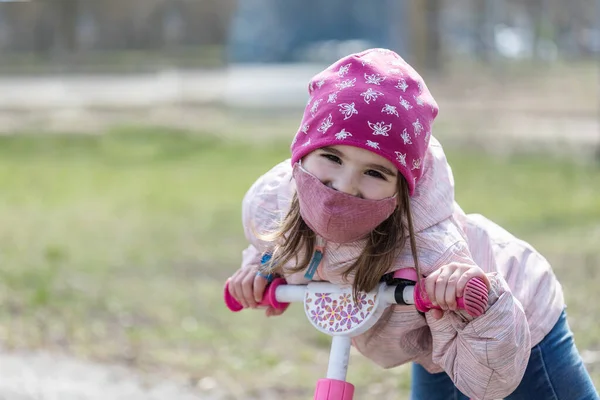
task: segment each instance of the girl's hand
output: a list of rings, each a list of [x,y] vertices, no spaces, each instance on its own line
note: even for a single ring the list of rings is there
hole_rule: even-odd
[[[469,280],[476,277],[481,278],[488,288],[490,288],[490,282],[482,269],[477,266],[455,263],[443,266],[425,278],[425,287],[427,294],[434,305],[440,306],[443,310],[431,309],[431,315],[436,319],[440,319],[445,311],[449,310],[453,311],[457,310],[456,298],[463,296],[465,286]]]
[[[266,278],[257,274],[259,267],[258,265],[251,265],[239,269],[229,280],[229,290],[232,296],[245,308],[257,308],[258,304],[261,300],[268,282]],[[268,317],[282,314],[285,310],[281,310],[268,307],[265,313]]]

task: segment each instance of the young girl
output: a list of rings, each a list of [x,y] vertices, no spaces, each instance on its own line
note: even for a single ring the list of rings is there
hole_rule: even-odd
[[[359,352],[386,369],[412,361],[412,399],[540,399],[582,400],[599,398],[574,344],[573,337],[566,320],[562,290],[547,261],[531,247],[481,215],[466,215],[454,200],[454,180],[440,143],[431,135],[431,127],[439,108],[421,77],[397,53],[382,49],[373,49],[345,57],[315,76],[309,84],[310,98],[291,148],[292,157],[265,173],[250,189],[243,200],[243,223],[250,246],[244,251],[242,267],[229,280],[231,294],[246,307],[255,308],[273,272],[295,285],[318,279],[338,284],[352,284],[355,291],[369,291],[396,269],[414,267],[425,282],[427,293],[442,309],[421,314],[412,306],[391,306],[381,320],[368,332],[352,340]],[[455,307],[469,278],[481,277],[490,290],[486,313],[474,319]],[[278,313],[271,308],[266,315]],[[272,259],[265,263],[265,255]]]

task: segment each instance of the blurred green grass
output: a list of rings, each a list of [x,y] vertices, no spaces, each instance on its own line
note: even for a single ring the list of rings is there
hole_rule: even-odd
[[[288,140],[254,142],[214,136],[209,133],[145,128],[122,128],[99,135],[20,135],[0,137],[0,332],[0,341],[9,348],[43,348],[92,359],[122,362],[142,369],[187,375],[191,382],[215,382],[228,390],[233,398],[263,398],[268,391],[287,399],[310,398],[316,380],[325,374],[330,340],[312,329],[299,307],[293,307],[283,317],[264,320],[261,312],[228,313],[222,304],[222,283],[238,267],[245,242],[241,229],[240,206],[242,196],[256,178],[288,155]],[[600,168],[592,165],[578,165],[541,156],[492,158],[484,154],[454,149],[447,153],[456,177],[457,199],[465,211],[484,214],[537,247],[551,260],[567,294],[570,322],[581,350],[600,351],[600,330],[594,317],[600,314],[598,296],[600,253]],[[405,398],[409,384],[408,366],[382,371],[355,354],[350,365],[349,378],[357,387],[357,397]],[[597,387],[600,383],[600,364],[589,365]]]

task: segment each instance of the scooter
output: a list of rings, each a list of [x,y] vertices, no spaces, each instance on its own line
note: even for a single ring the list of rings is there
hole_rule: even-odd
[[[373,291],[359,294],[355,302],[351,286],[342,286],[324,282],[311,282],[305,285],[290,285],[282,278],[276,278],[267,287],[259,304],[260,308],[272,307],[276,309],[284,310],[293,302],[303,302],[306,316],[315,328],[325,334],[332,336],[331,348],[326,378],[318,379],[313,400],[352,400],[354,396],[354,385],[346,381],[352,338],[366,332],[377,322],[386,308],[392,305],[415,305],[416,309],[422,312],[440,308],[433,305],[426,293],[423,280],[418,284],[416,271],[410,267],[396,271],[390,284],[385,282],[380,283]],[[457,298],[457,306],[475,318],[484,313],[488,299],[487,285],[479,278],[472,278],[466,285],[463,297]],[[226,306],[233,312],[240,312],[244,307],[231,296],[227,282],[224,289],[224,298]]]

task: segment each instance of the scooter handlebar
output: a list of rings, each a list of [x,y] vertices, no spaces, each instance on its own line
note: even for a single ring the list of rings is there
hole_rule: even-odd
[[[302,301],[306,285],[287,285],[285,279],[281,278],[276,278],[266,287],[263,297],[259,303],[259,308],[265,308],[270,307],[281,310],[286,310],[291,301]],[[457,298],[457,305],[459,309],[463,309],[471,316],[476,317],[484,313],[486,309],[488,300],[488,292],[487,287],[481,278],[474,278],[469,280],[466,286],[462,297]],[[438,306],[434,306],[427,294],[424,287],[424,280],[420,284],[404,281],[405,282],[395,287],[395,293],[391,304],[414,304],[417,309],[422,312],[427,312],[431,309],[442,309]],[[227,281],[224,290],[224,300],[227,307],[234,312],[240,312],[244,307],[229,293],[229,281]],[[391,286],[389,290],[394,290]]]

